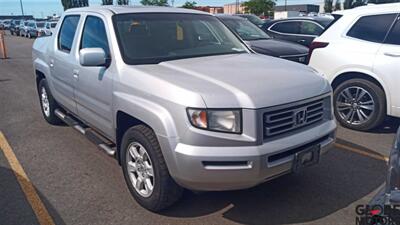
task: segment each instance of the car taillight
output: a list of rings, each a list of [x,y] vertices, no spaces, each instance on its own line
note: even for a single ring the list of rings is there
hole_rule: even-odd
[[[310,46],[309,51],[307,62],[307,64],[308,64],[311,58],[312,54],[314,50],[320,48],[324,48],[328,46],[330,44],[326,42],[314,42],[316,41],[312,42]]]

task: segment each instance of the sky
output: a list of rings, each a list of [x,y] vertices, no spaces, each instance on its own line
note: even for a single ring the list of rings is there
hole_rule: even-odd
[[[64,11],[60,0],[22,0],[23,4],[24,11],[26,15],[32,15],[39,18],[54,14],[60,15]],[[20,15],[21,13],[20,0],[0,0],[0,15]],[[224,4],[231,3],[235,2],[235,0],[193,0],[197,2],[197,5],[202,5],[223,6]],[[287,0],[288,4],[301,4],[310,3],[316,4],[322,0]],[[101,0],[89,0],[89,5],[101,5]],[[187,0],[175,0],[175,6],[179,6],[183,4]],[[140,0],[130,0],[132,4],[136,5],[140,4]],[[285,0],[277,0],[277,5],[283,5]],[[115,3],[118,0],[114,0]],[[168,1],[171,3],[171,0]]]

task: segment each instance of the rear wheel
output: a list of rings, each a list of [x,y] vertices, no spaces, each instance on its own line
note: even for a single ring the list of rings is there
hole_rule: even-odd
[[[145,125],[139,125],[131,128],[126,131],[123,137],[121,147],[121,162],[124,175],[126,182],[131,193],[137,202],[146,209],[153,211],[159,211],[170,206],[180,199],[183,189],[174,181],[170,175],[164,159],[157,139],[153,131]]]
[[[56,125],[61,124],[62,122],[55,114],[55,110],[59,107],[50,92],[46,79],[42,79],[39,83],[38,88],[41,110],[44,118],[49,124]]]
[[[340,84],[334,91],[334,103],[336,119],[345,127],[352,129],[364,131],[373,129],[380,125],[386,117],[386,100],[384,92],[379,86],[372,82],[364,79],[351,79]]]

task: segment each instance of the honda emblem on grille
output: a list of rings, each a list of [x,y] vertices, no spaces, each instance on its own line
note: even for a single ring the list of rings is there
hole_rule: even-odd
[[[307,118],[307,109],[303,108],[305,109],[301,109],[295,112],[294,117],[295,126],[300,126],[304,124],[305,122],[306,124]]]

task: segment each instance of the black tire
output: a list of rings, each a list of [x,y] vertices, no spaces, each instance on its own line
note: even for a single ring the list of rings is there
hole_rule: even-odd
[[[381,87],[370,81],[364,79],[360,79],[352,79],[345,81],[338,86],[334,91],[333,102],[335,111],[334,109],[335,116],[337,120],[342,126],[352,129],[362,131],[367,131],[373,129],[382,124],[386,116],[387,112],[386,107],[387,107],[385,94]],[[354,124],[350,123],[343,118],[338,111],[338,106],[337,102],[340,95],[344,90],[351,87],[361,88],[369,93],[374,103],[374,111],[370,115],[369,119],[367,119],[363,122],[358,124]]]
[[[42,79],[39,83],[38,88],[38,92],[41,109],[42,114],[44,118],[49,124],[56,125],[62,124],[62,120],[58,118],[55,114],[55,110],[59,108],[59,106],[51,94],[50,90],[47,83],[46,79]],[[48,113],[45,112],[43,105],[43,91],[44,89],[47,96],[48,104],[49,106]]]
[[[135,199],[142,207],[155,212],[160,211],[172,205],[181,198],[183,190],[173,179],[170,175],[160,147],[157,139],[153,131],[148,127],[144,125],[137,125],[127,130],[123,136],[121,147],[121,163],[124,176],[129,189]],[[141,144],[146,150],[151,160],[154,173],[154,185],[153,190],[150,196],[144,197],[137,192],[131,181],[127,166],[128,159],[127,157],[128,147],[135,142]]]

